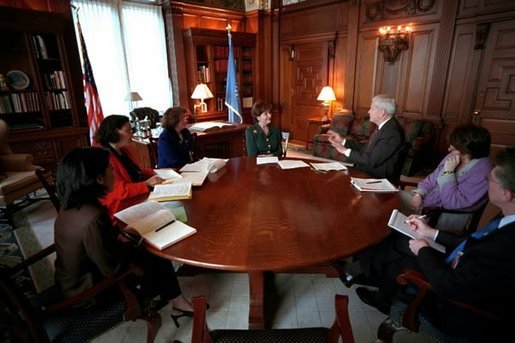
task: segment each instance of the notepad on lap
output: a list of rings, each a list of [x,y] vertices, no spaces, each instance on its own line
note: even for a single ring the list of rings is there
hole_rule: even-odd
[[[351,184],[355,187],[362,192],[396,192],[399,190],[394,186],[386,179],[362,178],[357,178],[351,177]]]
[[[186,182],[184,183],[161,184],[155,185],[153,191],[149,195],[148,200],[163,201],[167,201],[187,199],[192,199],[192,182]]]
[[[127,224],[127,231],[134,231],[139,235],[147,242],[151,245],[161,250],[195,233],[196,229],[185,224],[177,220],[172,212],[162,205],[154,201],[148,201],[128,208],[115,214],[116,218]]]
[[[431,240],[429,240],[422,236],[416,231],[410,229],[409,224],[405,222],[407,217],[396,209],[394,209],[389,219],[388,226],[405,235],[414,239],[420,239],[426,241],[431,247],[440,252],[445,253],[446,248],[442,245]]]

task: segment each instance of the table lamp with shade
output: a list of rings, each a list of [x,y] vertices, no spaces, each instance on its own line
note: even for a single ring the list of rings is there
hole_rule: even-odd
[[[131,110],[138,107],[138,101],[142,100],[142,98],[139,94],[138,92],[129,92],[125,98],[125,100],[130,102],[131,104]],[[136,103],[135,105],[133,104]]]
[[[323,113],[322,121],[329,121],[328,117],[329,109],[331,102],[331,101],[335,101],[336,99],[334,92],[331,86],[327,86],[323,87],[318,97],[317,98],[318,101],[322,101],[322,105],[324,110],[324,115]]]
[[[200,112],[204,113],[207,112],[207,105],[204,101],[204,99],[208,99],[213,98],[213,95],[207,85],[203,83],[199,83],[195,88],[191,96],[192,99],[199,99],[201,103],[194,105],[194,112],[196,112],[197,108],[200,108]]]

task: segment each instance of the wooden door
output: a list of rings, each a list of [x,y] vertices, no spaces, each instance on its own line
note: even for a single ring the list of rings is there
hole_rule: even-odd
[[[482,62],[480,66],[478,84],[475,102],[475,110],[471,117],[471,121],[476,122],[489,129],[492,135],[492,142],[493,152],[507,146],[515,146],[515,20],[492,22],[490,29]]]
[[[322,88],[328,84],[328,41],[295,44],[295,55],[293,63],[293,68],[291,84],[292,91],[291,96],[292,135],[291,139],[305,142],[307,137],[307,129],[308,119],[316,117],[322,117],[323,113],[320,101],[316,100]],[[308,134],[313,135],[316,131],[313,130]]]

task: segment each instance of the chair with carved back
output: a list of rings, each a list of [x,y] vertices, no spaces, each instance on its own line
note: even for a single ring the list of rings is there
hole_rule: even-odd
[[[207,325],[206,316],[206,301],[204,297],[198,297],[192,298],[194,313],[192,335],[191,343],[219,343],[224,342],[258,343],[293,342],[297,343],[338,342],[348,343],[354,341],[347,309],[348,303],[348,297],[343,295],[336,295],[335,300],[336,318],[331,328],[320,327],[310,328],[284,329],[252,330],[209,330]]]
[[[440,330],[429,322],[424,316],[423,306],[426,301],[435,301],[435,297],[439,297],[451,304],[461,309],[466,313],[482,318],[489,321],[502,321],[502,323],[513,323],[515,318],[504,318],[468,303],[447,298],[437,292],[421,273],[412,269],[407,269],[397,276],[397,282],[404,286],[409,287],[407,291],[401,292],[395,298],[390,311],[390,316],[381,323],[377,331],[378,342],[387,343],[392,343],[394,334],[403,330],[408,330],[411,332],[417,332],[436,339],[442,342],[464,343],[470,341],[469,339],[450,335]]]
[[[128,279],[133,276],[139,276],[143,273],[138,267],[131,265],[115,275],[103,278],[93,286],[70,298],[65,299],[61,297],[55,285],[47,288],[37,294],[33,292],[23,292],[18,286],[16,276],[24,270],[43,260],[55,252],[54,243],[33,255],[20,264],[7,270],[2,270],[0,276],[0,320],[6,325],[10,339],[15,342],[43,342],[66,341],[83,342],[95,337],[128,320],[144,319],[148,324],[147,341],[152,343],[161,325],[161,316],[148,305],[141,304],[137,297],[127,286]],[[107,294],[92,308],[80,309],[76,306],[103,294]]]
[[[440,229],[439,224],[442,230],[448,230],[452,223],[460,223],[452,227],[452,231],[459,234],[467,234],[476,229],[477,228],[482,215],[488,203],[488,195],[486,192],[476,203],[466,208],[460,209],[447,209],[439,207],[429,207],[423,208],[422,212],[428,217],[427,223],[431,226]],[[422,181],[423,177],[408,177],[402,176],[400,182],[400,189],[404,189],[407,187],[417,187],[418,182]],[[447,222],[440,221],[442,218]]]

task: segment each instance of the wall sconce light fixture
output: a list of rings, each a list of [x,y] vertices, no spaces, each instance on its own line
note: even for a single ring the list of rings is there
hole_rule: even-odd
[[[409,47],[409,42],[412,30],[412,27],[409,25],[404,26],[400,25],[396,27],[386,26],[379,28],[380,37],[379,38],[378,48],[383,54],[384,60],[392,64],[398,60],[399,55],[402,50],[407,50]]]

